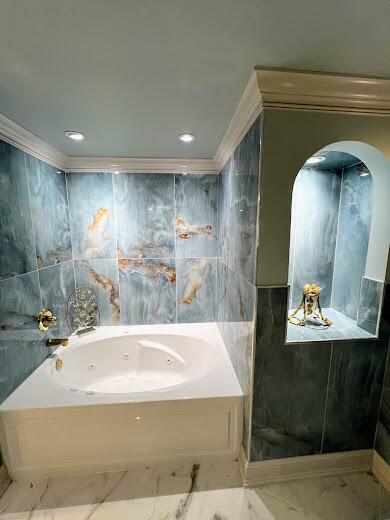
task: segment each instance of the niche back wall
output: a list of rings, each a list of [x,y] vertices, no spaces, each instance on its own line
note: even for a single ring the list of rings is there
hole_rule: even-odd
[[[76,285],[88,285],[97,291],[99,301],[102,325],[175,323],[180,322],[215,322],[215,304],[217,237],[217,197],[218,177],[213,175],[153,174],[123,173],[117,175],[109,173],[67,173],[70,218]]]

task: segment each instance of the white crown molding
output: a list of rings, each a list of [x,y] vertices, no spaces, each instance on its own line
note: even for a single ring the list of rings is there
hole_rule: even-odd
[[[67,171],[72,172],[89,172],[93,171],[104,172],[117,172],[156,173],[180,173],[184,172],[200,174],[208,173],[211,174],[219,174],[213,159],[177,159],[155,158],[128,158],[106,157],[73,157],[68,157],[67,166]]]
[[[263,109],[318,111],[377,116],[390,116],[390,80],[385,79],[276,69],[268,69],[256,68],[251,77],[220,143],[213,159],[187,159],[92,157],[68,157],[0,113],[0,137],[29,153],[59,168],[74,172],[100,171],[105,172],[133,172],[180,173],[184,171],[191,173],[208,173],[217,174],[222,168],[255,120]]]
[[[66,169],[67,157],[63,154],[47,143],[19,125],[4,115],[0,113],[0,138],[45,162],[46,162],[62,170]]]
[[[369,449],[317,455],[312,455],[270,460],[254,462],[248,462],[243,449],[241,449],[239,460],[240,473],[243,481],[243,485],[252,487],[260,485],[292,480],[318,477],[368,471],[372,469],[373,450]]]
[[[259,114],[262,108],[262,100],[256,71],[253,72],[228,126],[214,156],[214,161],[218,170],[220,171]]]
[[[390,116],[390,80],[386,79],[369,77],[359,77],[337,74],[331,74],[302,71],[267,69],[257,68],[255,71],[259,88],[262,98],[263,108],[273,108],[350,113],[386,116]]]

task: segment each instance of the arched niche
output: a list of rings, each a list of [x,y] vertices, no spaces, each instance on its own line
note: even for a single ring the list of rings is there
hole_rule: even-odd
[[[320,320],[308,320],[304,327],[288,324],[287,342],[336,340],[362,338],[372,339],[377,336],[389,244],[389,213],[384,195],[389,192],[390,179],[387,160],[375,149],[363,143],[343,142],[330,145],[320,150],[307,160],[297,175],[293,188],[292,199],[289,265],[289,283],[290,287],[289,302],[290,312],[297,307],[302,297],[302,291],[304,283],[315,283],[321,287],[321,303],[324,315],[332,320],[332,325],[326,328]]]

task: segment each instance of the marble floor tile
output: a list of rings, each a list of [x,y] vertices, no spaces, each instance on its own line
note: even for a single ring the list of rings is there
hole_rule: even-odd
[[[13,482],[0,499],[0,519],[5,520],[191,520],[385,520],[389,518],[389,497],[373,477],[367,474],[358,474],[293,481],[247,489],[240,487],[237,463],[226,463],[191,465],[166,465],[105,474],[42,480],[32,483]]]

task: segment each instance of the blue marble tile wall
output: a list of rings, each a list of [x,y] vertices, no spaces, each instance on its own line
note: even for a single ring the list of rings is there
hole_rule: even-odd
[[[218,177],[214,175],[156,174],[121,173],[117,175],[108,173],[88,172],[67,175],[72,242],[74,249],[76,285],[89,285],[96,290],[99,300],[102,325],[201,322],[215,321],[217,250],[217,211]]]
[[[388,355],[387,360],[384,382],[377,428],[375,446],[376,451],[380,454],[387,463],[390,464],[390,361]],[[382,317],[380,326],[381,328],[380,333],[385,334],[390,338],[390,284],[386,283],[384,288],[383,295]]]
[[[249,454],[251,391],[251,378],[253,362],[254,319],[256,290],[255,285],[256,246],[257,221],[259,190],[260,139],[262,128],[262,117],[260,116],[254,123],[223,168],[219,176],[218,199],[218,247],[217,288],[217,322],[231,360],[244,394],[244,430],[243,441],[248,456]]]
[[[0,314],[0,403],[46,358],[48,353],[45,343],[46,336],[62,336],[70,333],[65,318],[66,299],[75,287],[65,173],[27,154],[4,141],[0,141]],[[32,318],[44,307],[52,308],[58,319],[57,324],[44,336],[39,332],[36,321]]]
[[[378,340],[350,340],[346,341],[285,345],[285,336],[287,305],[287,287],[257,288],[257,316],[254,376],[251,460],[264,460],[305,455],[373,448],[390,335],[389,318],[389,287],[381,320]],[[386,401],[382,406],[382,423],[388,428],[389,421],[386,415],[389,405]],[[383,436],[377,438],[377,443],[384,443]]]
[[[365,272],[373,201],[373,181],[366,167],[361,163],[345,169],[343,175],[340,203],[338,231],[338,236],[344,238],[337,241],[335,259],[332,297],[331,306],[335,309],[355,320],[357,319],[358,305],[362,278]]]
[[[363,276],[361,283],[360,295],[357,316],[357,325],[372,334],[376,335],[378,326],[379,326],[378,320],[381,309],[382,297],[384,285],[383,283]]]
[[[303,286],[307,283],[315,283],[321,287],[321,303],[323,307],[329,307],[331,300],[339,206],[341,182],[341,171],[329,169],[304,168],[299,172],[294,185],[292,204],[292,225],[290,241],[290,266],[289,279],[291,287],[290,296],[291,300],[290,307],[295,309],[301,300]]]

